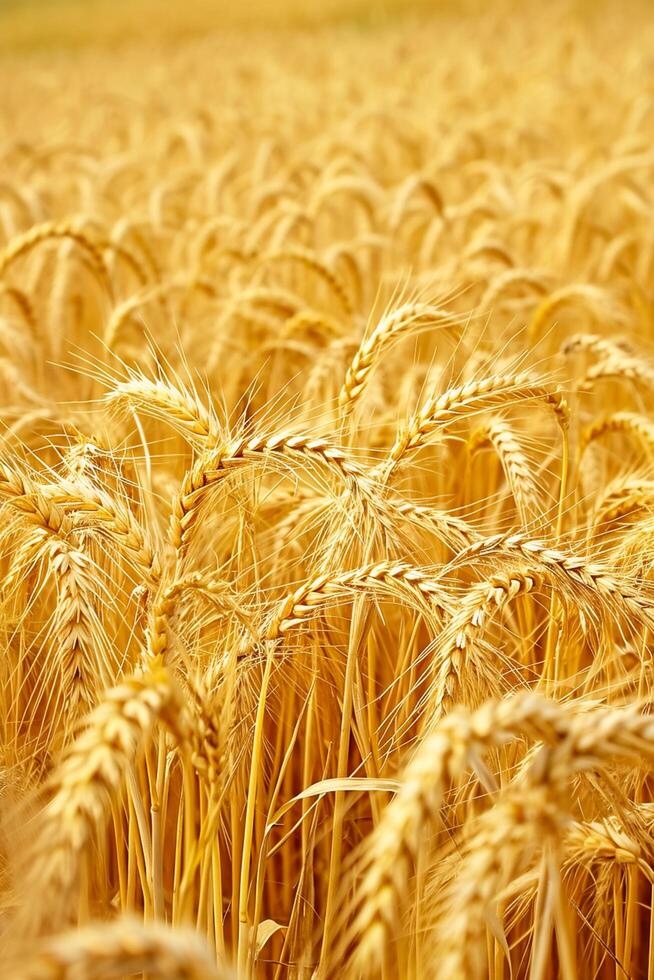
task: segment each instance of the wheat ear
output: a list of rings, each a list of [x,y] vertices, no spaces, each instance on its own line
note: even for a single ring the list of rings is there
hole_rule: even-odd
[[[579,451],[580,457],[591,443],[610,433],[619,432],[625,432],[630,434],[640,441],[643,447],[649,451],[654,450],[654,423],[644,415],[626,411],[624,412],[617,412],[601,417],[583,430],[580,440]]]
[[[443,906],[450,905],[437,931],[441,958],[429,972],[440,980],[468,980],[485,975],[487,953],[485,939],[487,918],[500,891],[514,876],[529,856],[545,845],[558,842],[563,833],[565,812],[549,785],[537,785],[508,791],[478,823],[476,831],[466,843],[465,856],[453,882],[442,898]],[[571,974],[563,973],[567,980]],[[556,866],[552,873],[558,873]]]
[[[610,359],[621,356],[629,356],[631,352],[627,343],[622,337],[613,337],[590,333],[579,333],[568,337],[561,347],[561,353],[565,356],[580,353],[590,353],[599,355],[605,359]]]
[[[424,829],[438,815],[446,788],[457,782],[465,770],[477,756],[511,739],[524,736],[548,742],[556,741],[560,731],[566,728],[566,717],[563,707],[526,692],[501,702],[489,702],[472,714],[462,709],[454,711],[439,721],[432,732],[425,735],[416,753],[404,771],[400,790],[386,809],[379,823],[364,845],[364,874],[355,895],[355,915],[351,926],[337,952],[342,956],[347,955],[349,944],[353,944],[352,965],[365,976],[373,975],[380,964],[386,944],[400,922],[401,908]]]
[[[610,484],[598,500],[594,509],[594,527],[615,521],[638,510],[651,510],[654,503],[654,481],[634,478],[625,480],[620,479]]]
[[[362,393],[375,365],[388,347],[401,337],[420,324],[446,324],[455,321],[453,315],[442,309],[422,303],[411,302],[406,304],[384,315],[367,338],[362,341],[347,371],[345,379],[339,395],[339,408],[343,417],[351,413]]]
[[[445,980],[465,980],[482,972],[486,949],[483,939],[487,912],[493,900],[515,871],[528,848],[543,834],[556,841],[561,836],[569,805],[563,792],[571,777],[578,773],[602,769],[615,759],[625,758],[638,767],[643,759],[654,760],[654,719],[643,712],[638,704],[623,709],[597,708],[576,714],[568,710],[562,715],[557,740],[552,746],[539,752],[498,804],[482,817],[463,864],[443,902],[446,912],[439,931],[443,956],[438,973]],[[559,953],[563,958],[562,975],[569,979],[577,976],[569,945],[559,943]],[[558,861],[549,873],[559,877]]]
[[[409,455],[424,446],[434,434],[441,433],[454,423],[476,412],[513,404],[523,400],[537,398],[552,400],[555,410],[562,411],[561,400],[546,386],[532,379],[528,374],[494,375],[468,382],[463,385],[451,388],[442,394],[428,398],[417,412],[409,420],[404,430],[399,432],[386,461],[379,465],[377,474],[388,479],[395,469]]]
[[[385,561],[335,574],[326,573],[308,581],[281,601],[272,613],[263,638],[268,640],[279,639],[292,629],[306,622],[320,607],[349,590],[360,592],[373,590],[383,586],[391,590],[409,590],[421,604],[426,601],[442,614],[449,610],[442,584],[416,566],[402,562]]]
[[[80,861],[88,846],[108,820],[110,808],[122,784],[125,774],[148,739],[155,724],[161,720],[178,735],[182,732],[183,718],[181,702],[168,674],[159,661],[152,661],[148,673],[125,681],[107,693],[102,701],[89,717],[87,727],[70,746],[49,787],[51,798],[40,818],[39,834],[29,856],[29,864],[25,880],[29,902],[20,915],[20,927],[34,933],[62,922],[70,912],[80,870]]]
[[[499,702],[489,702],[473,713],[457,709],[437,723],[432,732],[426,734],[403,775],[401,788],[365,844],[366,868],[356,896],[356,917],[339,950],[342,956],[352,939],[357,938],[353,962],[367,976],[376,969],[388,940],[400,920],[401,904],[425,827],[429,826],[440,810],[447,785],[456,784],[467,767],[473,766],[489,749],[521,736],[552,746],[552,750],[538,754],[527,773],[530,784],[560,788],[572,774],[601,767],[614,758],[626,758],[639,765],[643,757],[654,758],[654,718],[643,713],[637,704],[624,709],[597,709],[579,713],[572,704],[559,704],[526,692]],[[466,908],[457,904],[453,908],[465,924]],[[460,943],[450,951],[461,955]]]
[[[149,583],[158,581],[160,573],[159,560],[143,529],[129,510],[101,489],[78,481],[62,481],[58,483],[39,484],[18,467],[12,468],[0,460],[0,499],[30,522],[50,532],[63,534],[84,523],[84,516],[97,524],[104,530],[118,538],[123,548],[132,555],[144,572]]]
[[[105,397],[105,402],[111,410],[119,412],[134,409],[140,410],[156,419],[173,426],[183,435],[204,445],[208,441],[217,439],[219,434],[217,421],[191,391],[181,385],[174,385],[166,379],[151,379],[142,374],[134,372],[129,379],[116,385]]]
[[[622,864],[633,864],[639,866],[651,881],[653,877],[652,868],[643,856],[643,849],[637,840],[627,834],[619,819],[614,814],[602,819],[585,822],[573,822],[569,828],[565,838],[566,862],[571,867],[578,865],[589,867],[599,861],[610,861]]]
[[[542,579],[541,569],[518,568],[494,575],[489,580],[473,585],[462,599],[461,603],[439,639],[434,652],[434,658],[439,666],[435,682],[434,716],[439,717],[451,710],[454,703],[460,700],[466,672],[474,666],[475,684],[479,685],[480,677],[496,679],[497,665],[485,667],[479,664],[473,654],[475,641],[480,637],[491,616],[500,611],[517,596],[528,594],[539,585]]]
[[[64,510],[53,498],[14,462],[13,466],[0,460],[0,499],[14,511],[18,513],[29,523],[49,532],[64,534],[71,528],[72,522],[66,515]]]
[[[20,963],[10,974],[9,980],[116,980],[139,973],[161,980],[227,980],[232,974],[225,965],[217,961],[215,956],[199,934],[188,929],[171,927],[159,922],[143,923],[135,919],[125,917],[111,922],[93,923],[82,928],[62,933],[42,943],[36,954]]]
[[[0,278],[20,258],[42,242],[55,239],[70,239],[87,254],[101,282],[109,292],[111,292],[110,279],[107,267],[100,248],[81,230],[66,222],[48,222],[36,225],[21,235],[11,240],[0,253]]]
[[[269,253],[258,258],[259,263],[282,262],[287,261],[296,262],[313,272],[326,283],[330,290],[336,298],[346,316],[351,317],[354,312],[352,301],[339,277],[330,269],[312,252],[306,249],[298,248],[292,248]]]
[[[522,524],[529,524],[539,512],[540,508],[539,494],[532,473],[533,468],[530,464],[510,426],[502,420],[496,419],[475,431],[468,442],[468,446],[471,456],[484,446],[492,446],[500,461],[509,487],[515,501],[519,516]]]
[[[497,534],[473,542],[453,558],[450,568],[485,558],[506,554],[520,555],[533,567],[538,562],[551,574],[569,582],[572,587],[592,594],[621,609],[623,613],[648,625],[654,621],[654,603],[650,600],[646,591],[638,588],[636,583],[625,577],[613,573],[601,563],[589,560],[577,555],[570,555],[537,539],[532,539],[522,534]]]
[[[620,353],[600,361],[587,370],[584,376],[582,384],[594,384],[597,380],[608,379],[627,380],[640,384],[648,389],[654,389],[654,367],[640,359]]]
[[[95,609],[95,596],[98,588],[94,586],[92,563],[85,553],[64,541],[55,539],[50,541],[48,557],[57,587],[57,602],[49,629],[50,640],[49,651],[54,660],[62,664],[64,705],[69,724],[75,722],[95,706],[99,688],[114,681],[108,674],[102,654],[106,650],[107,641],[103,634],[100,619]]]
[[[480,539],[480,533],[464,520],[451,513],[428,506],[417,504],[399,497],[388,496],[388,502],[393,514],[401,517],[408,522],[436,537],[439,541],[443,541],[450,547],[459,551],[467,547],[473,542]]]
[[[348,488],[356,490],[365,496],[370,496],[372,484],[365,471],[342,449],[323,439],[283,431],[275,434],[238,438],[201,456],[184,478],[179,492],[174,501],[170,527],[170,538],[176,549],[183,550],[186,537],[197,517],[198,508],[208,488],[239,468],[258,462],[276,459],[287,464],[307,461],[316,463],[343,480]]]
[[[15,287],[10,286],[6,283],[0,281],[0,297],[7,296],[13,303],[22,316],[30,330],[32,337],[38,340],[40,339],[37,320],[33,305],[28,296],[25,292]]]
[[[121,549],[134,560],[141,570],[149,587],[154,587],[161,577],[160,559],[145,530],[129,509],[113,496],[88,482],[63,480],[59,483],[44,484],[40,489],[55,505],[72,518],[74,527],[96,527],[117,540]]]

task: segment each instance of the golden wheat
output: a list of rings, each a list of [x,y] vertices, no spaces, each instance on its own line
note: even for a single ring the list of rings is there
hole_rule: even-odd
[[[106,977],[436,980],[654,980],[653,654],[654,610],[654,303],[652,21],[647,1],[546,6],[389,0],[174,3],[37,1],[0,9],[0,773],[0,941],[8,978]]]

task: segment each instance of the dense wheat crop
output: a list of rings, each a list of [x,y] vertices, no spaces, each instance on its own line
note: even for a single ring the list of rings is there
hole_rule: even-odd
[[[0,869],[2,975],[14,980],[260,977],[479,979],[654,978],[654,72],[654,26],[649,5],[605,4],[591,9],[415,10],[410,17],[343,17],[309,30],[277,7],[274,30],[228,21],[216,32],[176,37],[152,20],[153,32],[108,45],[101,30],[68,47],[6,47],[0,63]]]

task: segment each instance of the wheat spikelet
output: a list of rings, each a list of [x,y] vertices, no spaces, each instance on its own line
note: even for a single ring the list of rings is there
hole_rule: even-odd
[[[103,238],[99,236],[95,243],[97,248],[102,252],[109,251],[122,259],[125,264],[134,274],[140,286],[144,286],[148,283],[149,275],[144,265],[138,257],[128,248],[113,240]]]
[[[409,177],[399,189],[397,195],[389,222],[391,229],[398,229],[402,224],[409,201],[420,190],[425,198],[440,217],[444,216],[445,208],[442,196],[433,182],[424,176],[417,174]]]
[[[216,787],[225,774],[225,759],[227,743],[227,728],[224,708],[225,702],[218,702],[203,690],[203,684],[189,678],[186,687],[187,712],[186,717],[186,737],[191,753],[191,762],[197,771],[206,775],[210,784]],[[225,584],[204,579],[196,573],[175,582],[162,592],[153,604],[147,636],[147,664],[165,663],[169,656],[169,624],[178,601],[185,591],[191,589],[214,597],[225,593]]]
[[[474,241],[467,250],[467,256],[471,259],[480,258],[485,255],[493,257],[509,268],[515,267],[515,260],[509,250],[499,242],[495,241]]]
[[[318,190],[312,203],[312,210],[317,211],[320,207],[323,201],[331,200],[338,195],[346,195],[358,201],[368,213],[369,217],[373,220],[378,208],[383,202],[383,195],[379,185],[369,173],[365,177],[349,174],[342,174],[323,181]]]
[[[554,748],[536,758],[526,778],[537,788],[540,801],[548,807],[552,798],[538,789],[560,788],[575,773],[599,767],[617,756],[638,761],[641,755],[654,756],[654,722],[637,707],[589,711],[578,714],[567,707],[525,693],[497,703],[489,702],[473,714],[455,711],[442,720],[424,740],[403,774],[402,787],[367,843],[374,861],[368,865],[358,891],[357,913],[349,935],[358,937],[355,949],[356,966],[369,974],[380,961],[385,945],[397,926],[399,908],[420,843],[422,832],[438,813],[448,782],[459,779],[467,765],[474,765],[480,753],[511,738],[524,736],[551,744]],[[443,933],[447,938],[447,976],[467,976],[464,956],[479,952],[474,940],[478,934],[483,910],[500,885],[499,872],[510,874],[513,864],[507,870],[500,845],[511,838],[515,824],[524,826],[529,839],[533,839],[533,818],[525,819],[523,807],[528,796],[508,797],[509,808],[515,809],[515,821],[503,812],[491,811],[488,822],[497,835],[490,842],[483,831],[465,872],[455,879],[453,888],[468,896],[464,903],[454,897]],[[486,867],[489,876],[479,875],[480,867]]]
[[[63,456],[60,469],[65,482],[90,484],[96,491],[118,497],[124,509],[130,510],[136,518],[143,503],[143,489],[139,471],[130,456],[114,448],[100,435],[87,436],[79,432],[75,439]]]
[[[146,535],[129,510],[101,490],[78,483],[39,484],[18,469],[11,469],[8,465],[0,463],[0,498],[4,498],[8,506],[30,522],[48,531],[62,534],[80,523],[83,515],[87,515],[102,528],[107,530],[118,537],[122,546],[137,559],[149,579],[156,580],[159,574],[158,559],[147,539]]]
[[[220,578],[203,575],[197,572],[192,572],[175,580],[160,590],[152,605],[150,628],[148,632],[148,654],[153,658],[160,658],[165,663],[169,644],[168,625],[175,613],[176,607],[180,599],[185,593],[190,592],[198,594],[220,604],[227,611],[249,625],[247,614],[241,607],[229,583]]]
[[[343,324],[339,321],[322,312],[310,309],[302,309],[286,320],[282,332],[284,337],[292,337],[297,334],[314,334],[319,337],[329,336],[338,337],[343,333]]]
[[[259,308],[274,315],[284,321],[297,315],[303,305],[303,299],[293,291],[276,287],[254,287],[250,289],[240,291],[230,302],[229,306],[230,310],[237,312],[243,307]]]
[[[481,953],[477,941],[486,907],[516,863],[505,863],[513,842],[512,827],[526,831],[522,846],[534,839],[534,821],[553,803],[549,790],[558,791],[574,772],[584,772],[621,756],[636,762],[643,753],[650,757],[654,752],[652,719],[638,708],[588,711],[577,715],[561,706],[525,694],[480,709],[474,716],[454,712],[437,725],[406,769],[400,790],[371,839],[376,846],[375,861],[367,870],[359,891],[359,910],[351,930],[359,936],[356,948],[357,966],[372,972],[396,926],[401,894],[406,890],[410,866],[415,861],[422,826],[432,820],[441,804],[447,779],[455,778],[482,751],[522,734],[554,744],[555,748],[536,758],[526,778],[536,787],[539,802],[534,816],[524,812],[529,794],[507,798],[508,810],[492,810],[485,825],[470,848],[470,857],[463,872],[454,880],[452,900],[442,930],[444,942],[443,976],[464,977],[479,969]],[[555,803],[553,813],[556,818],[561,803]],[[505,849],[499,846],[500,838],[510,845]]]
[[[162,292],[161,288],[154,287],[147,290],[142,294],[138,293],[116,306],[112,312],[104,332],[104,343],[110,351],[118,344],[122,331],[125,326],[139,309],[147,304],[150,300],[158,297]]]
[[[101,489],[80,481],[69,483],[62,481],[62,483],[43,485],[40,489],[53,504],[65,513],[72,515],[75,526],[96,527],[117,540],[120,549],[133,558],[143,573],[147,582],[150,586],[158,581],[161,573],[159,558],[150,540],[147,532],[124,504]]]

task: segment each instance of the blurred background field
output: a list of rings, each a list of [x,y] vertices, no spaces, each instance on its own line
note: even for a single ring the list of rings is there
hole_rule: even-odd
[[[220,29],[287,26],[310,27],[335,22],[348,22],[362,27],[371,26],[400,17],[428,13],[454,7],[458,9],[479,7],[478,0],[349,0],[252,0],[244,3],[239,0],[193,0],[189,3],[165,0],[0,0],[0,46],[17,48],[82,44],[137,37],[174,38]]]
[[[290,27],[315,28],[333,24],[348,25],[365,30],[399,20],[419,17],[468,14],[484,17],[491,9],[508,22],[521,21],[524,10],[533,7],[534,21],[547,20],[553,6],[569,13],[603,16],[619,6],[613,0],[571,0],[561,5],[516,4],[511,0],[367,0],[205,0],[191,0],[185,3],[180,0],[0,0],[0,51],[113,43],[119,40],[131,41],[139,38],[157,40],[177,40],[217,30]],[[619,4],[623,14],[630,6],[643,7],[641,0]]]

